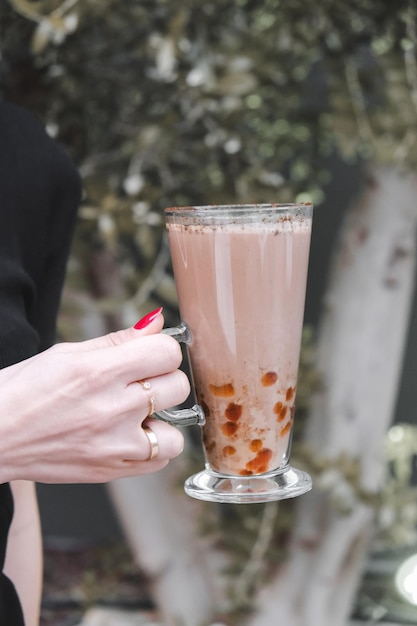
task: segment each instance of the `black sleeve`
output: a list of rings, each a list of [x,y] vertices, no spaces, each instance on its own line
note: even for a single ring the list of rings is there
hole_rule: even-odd
[[[33,115],[17,107],[0,103],[0,369],[29,357],[52,344],[55,336],[56,320],[81,190],[79,177],[66,155],[48,136],[43,127]],[[0,489],[0,625],[23,626],[22,610],[13,585],[2,572],[9,528],[13,514],[13,500],[9,484],[1,484]],[[31,390],[21,390],[27,394]]]
[[[31,114],[17,107],[0,103],[0,221],[0,367],[22,360],[51,345],[55,337],[56,320],[81,190],[78,174],[65,153],[49,138],[40,122]]]

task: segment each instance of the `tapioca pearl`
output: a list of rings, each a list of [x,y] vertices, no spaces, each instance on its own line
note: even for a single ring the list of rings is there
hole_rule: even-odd
[[[250,442],[249,447],[252,452],[258,452],[262,449],[263,445],[263,441],[260,439],[254,439]]]
[[[272,457],[272,451],[268,448],[264,448],[258,452],[255,458],[249,461],[246,465],[246,469],[255,473],[265,473],[268,469],[269,463]]]
[[[226,417],[228,421],[238,421],[240,418],[242,414],[243,408],[241,405],[234,403],[229,403],[225,410],[225,417]]]
[[[217,397],[221,397],[225,398],[232,397],[235,393],[234,387],[232,383],[224,383],[226,384],[219,385],[209,384],[208,387],[211,394]]]
[[[221,426],[221,430],[224,435],[228,437],[230,437],[235,434],[239,426],[238,423],[229,421],[227,422],[226,422]]]
[[[293,399],[295,395],[295,387],[291,387],[291,386],[287,388],[286,393],[286,401],[289,401]]]
[[[266,387],[272,386],[273,385],[277,382],[278,378],[278,374],[276,372],[272,371],[267,371],[261,378],[261,384]]]

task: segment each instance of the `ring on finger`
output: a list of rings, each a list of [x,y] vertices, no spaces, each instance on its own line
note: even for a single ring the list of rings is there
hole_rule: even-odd
[[[148,417],[149,417],[155,412],[156,402],[156,396],[152,394],[149,398],[149,410],[147,416]],[[144,390],[149,391],[153,388],[152,387],[150,382],[145,380],[136,381],[141,385]]]
[[[151,447],[150,454],[150,455],[147,460],[153,460],[157,458],[159,451],[159,447],[157,438],[155,434],[151,429],[150,427],[143,423],[142,428],[149,441]]]
[[[151,396],[149,399],[150,406],[148,415],[146,416],[148,417],[152,416],[154,414],[155,410],[156,402],[156,398],[155,396]]]

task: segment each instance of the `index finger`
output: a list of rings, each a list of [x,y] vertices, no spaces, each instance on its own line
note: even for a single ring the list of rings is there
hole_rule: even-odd
[[[112,332],[98,337],[83,341],[77,342],[67,342],[55,345],[54,348],[56,351],[75,352],[94,350],[100,348],[104,348],[123,344],[123,343],[142,336],[158,333],[162,330],[164,323],[164,318],[161,312],[151,323],[145,327],[140,329],[133,327]]]
[[[157,333],[151,335],[135,336],[130,340],[117,345],[107,345],[96,350],[91,350],[83,355],[89,362],[99,368],[101,376],[106,376],[120,379],[126,384],[149,377],[159,376],[174,371],[182,364],[182,351],[177,341],[168,335]]]

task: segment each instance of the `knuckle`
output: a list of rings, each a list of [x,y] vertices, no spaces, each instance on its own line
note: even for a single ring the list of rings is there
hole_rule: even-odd
[[[58,352],[54,363],[55,368],[65,374],[68,379],[83,384],[92,382],[99,377],[99,371],[94,366],[90,359],[84,353],[78,354],[76,358],[69,354]]]
[[[103,387],[103,373],[100,368],[96,367],[92,364],[83,360],[78,363],[78,370],[77,375],[80,381],[83,385],[89,391],[91,395],[97,392],[100,392]]]
[[[57,393],[68,394],[73,394],[77,397],[91,396],[102,386],[100,369],[83,354],[78,355],[76,359],[70,354],[63,353],[57,349],[49,360],[48,368],[45,368],[45,372],[53,373]]]
[[[120,337],[120,333],[118,333],[114,331],[107,334],[105,337],[109,347],[112,346],[116,346],[120,345],[121,342]]]

